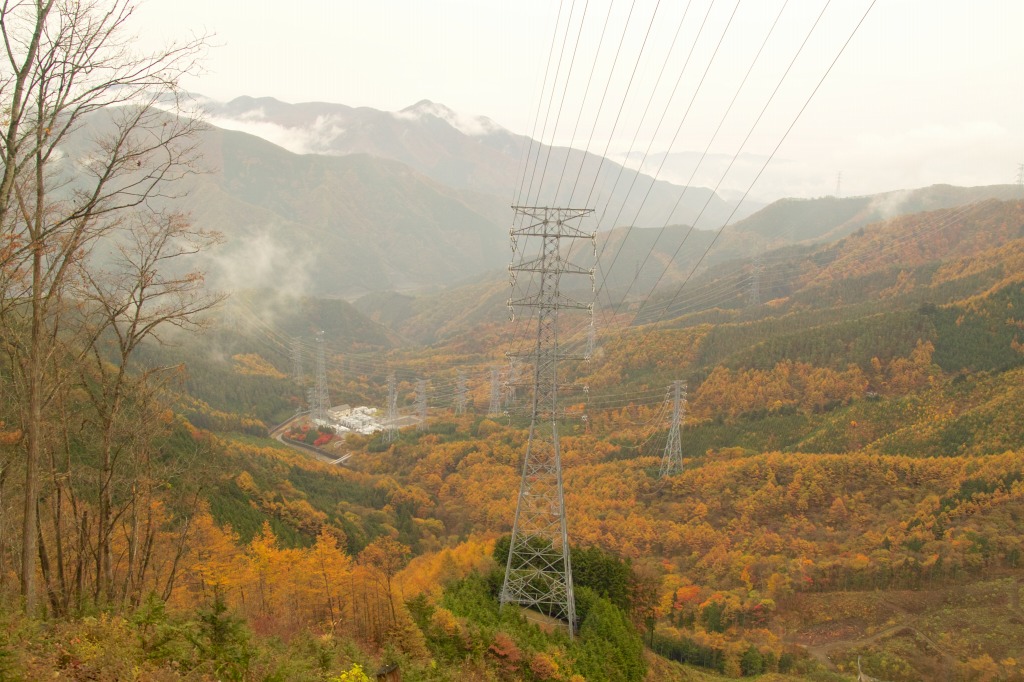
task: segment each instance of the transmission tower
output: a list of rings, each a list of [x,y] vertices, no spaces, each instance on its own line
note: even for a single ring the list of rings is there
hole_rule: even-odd
[[[302,349],[300,337],[296,337],[293,339],[292,346],[293,376],[296,383],[301,386],[303,382]]]
[[[511,410],[516,401],[517,393],[517,387],[519,379],[519,362],[517,357],[508,357],[509,361],[508,376],[506,386],[505,404],[507,409]]]
[[[661,465],[659,477],[664,478],[673,474],[682,472],[682,460],[680,427],[685,415],[687,400],[686,382],[676,380],[670,388],[670,393],[673,403],[673,410],[671,424]]]
[[[570,637],[574,634],[576,618],[570,552],[565,511],[558,429],[558,321],[560,309],[592,310],[592,304],[572,300],[560,291],[560,280],[563,275],[590,275],[592,291],[594,271],[572,264],[564,255],[576,239],[587,239],[596,249],[594,232],[585,232],[573,224],[591,213],[590,209],[515,207],[516,215],[526,219],[510,231],[515,252],[522,255],[509,267],[513,278],[524,272],[539,277],[539,291],[518,300],[510,299],[509,307],[536,310],[537,323],[534,349],[525,355],[533,362],[531,421],[505,576],[500,598],[502,606],[510,603],[532,608],[566,622]],[[538,240],[541,244],[536,258],[527,256],[527,245]]]
[[[501,394],[500,371],[498,368],[491,368],[490,402],[487,414],[494,415],[500,414],[501,410]]]
[[[393,443],[397,437],[398,427],[397,422],[398,418],[397,409],[397,385],[395,376],[393,373],[388,376],[388,384],[387,414],[385,424],[384,443]]]
[[[759,252],[753,259],[752,276],[749,303],[750,307],[756,307],[760,305],[761,301],[761,279],[764,268],[762,256]]]
[[[841,198],[841,193],[842,171],[837,172],[836,183],[835,198]]]
[[[304,384],[301,341],[299,337],[294,337],[292,344],[293,378],[298,389],[300,396],[296,411],[298,413],[302,411],[302,389]]]
[[[457,376],[456,387],[456,397],[455,414],[458,416],[464,415],[467,402],[467,383],[465,374],[463,371],[459,371]]]
[[[422,431],[426,430],[427,426],[427,380],[421,379],[416,382],[416,407],[419,418],[419,422],[417,426],[417,430]]]
[[[316,336],[317,350],[316,379],[315,390],[313,395],[314,399],[311,403],[312,416],[314,421],[326,424],[327,420],[327,412],[330,406],[327,384],[324,339],[324,331],[319,331]]]
[[[1016,180],[1018,187],[1019,192],[1024,196],[1024,163],[1018,164],[1018,168]]]
[[[596,344],[596,323],[594,311],[592,309],[590,324],[588,329],[587,342],[585,356],[586,360],[590,361],[593,356]]]

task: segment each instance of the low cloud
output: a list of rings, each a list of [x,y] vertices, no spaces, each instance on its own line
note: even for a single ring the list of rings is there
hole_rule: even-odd
[[[495,132],[503,130],[503,128],[492,120],[483,116],[467,116],[454,111],[443,105],[427,101],[423,101],[413,106],[391,114],[396,118],[402,120],[422,120],[425,116],[433,117],[443,120],[457,130],[468,136],[483,136]]]
[[[262,108],[245,112],[240,118],[232,118],[215,116],[207,117],[206,121],[219,128],[247,133],[259,137],[296,154],[331,154],[337,140],[346,132],[339,117],[319,115],[311,125],[302,127],[289,127],[267,120]]]
[[[268,232],[264,231],[243,239],[236,239],[223,245],[207,255],[207,264],[205,268],[212,286],[217,289],[227,291],[262,289],[273,291],[282,298],[292,298],[304,295],[309,289],[310,281],[301,256],[295,248],[281,243]]]

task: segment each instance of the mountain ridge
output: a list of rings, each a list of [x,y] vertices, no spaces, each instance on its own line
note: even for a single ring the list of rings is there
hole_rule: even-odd
[[[396,112],[324,102],[286,103],[271,97],[254,98],[245,95],[224,103],[202,98],[203,109],[215,125],[260,134],[297,152],[336,155],[365,153],[402,162],[444,184],[509,198],[521,184],[526,185],[522,164],[529,152],[528,162],[561,172],[557,176],[534,177],[538,187],[527,186],[521,202],[541,201],[554,204],[580,201],[575,190],[587,187],[614,187],[607,204],[629,222],[653,226],[674,222],[692,223],[700,214],[702,227],[715,227],[733,213],[734,203],[725,201],[708,188],[679,186],[638,172],[590,152],[535,143],[529,137],[513,133],[485,116],[466,116],[432,100],[423,100]],[[574,180],[562,183],[563,175]]]

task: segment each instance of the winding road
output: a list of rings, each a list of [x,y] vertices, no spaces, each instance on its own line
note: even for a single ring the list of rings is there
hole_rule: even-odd
[[[353,453],[348,453],[336,458],[319,448],[297,441],[285,438],[284,434],[292,423],[304,416],[305,413],[299,413],[272,429],[269,434],[269,437],[276,440],[284,445],[311,455],[323,462],[329,464],[347,466],[346,462],[350,459]]]

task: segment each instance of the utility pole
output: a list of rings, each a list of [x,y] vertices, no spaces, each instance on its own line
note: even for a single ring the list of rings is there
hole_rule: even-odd
[[[682,460],[680,427],[684,418],[687,402],[687,388],[685,382],[676,380],[670,388],[670,393],[673,403],[673,410],[670,428],[662,461],[659,478],[663,479],[673,474],[682,472]]]
[[[460,370],[457,375],[456,388],[456,397],[455,414],[458,416],[464,415],[467,402],[467,383],[465,373]]]
[[[566,622],[570,638],[575,634],[576,617],[570,551],[565,510],[558,429],[559,348],[558,337],[559,311],[567,309],[592,310],[592,304],[573,300],[561,293],[560,282],[563,275],[589,275],[593,286],[594,271],[571,263],[563,254],[571,253],[574,240],[589,240],[596,250],[595,233],[582,231],[575,223],[592,213],[592,209],[513,207],[517,215],[525,218],[521,225],[510,230],[515,252],[521,255],[510,267],[513,288],[519,272],[539,276],[539,291],[518,300],[510,298],[508,307],[536,310],[536,335],[533,350],[525,354],[533,363],[531,420],[519,494],[500,602],[529,607]],[[526,246],[540,240],[538,256],[527,256]]]
[[[425,431],[427,428],[427,380],[421,379],[416,382],[416,403],[417,413],[419,417],[419,422],[417,426],[417,431]]]
[[[488,412],[489,415],[498,415],[501,411],[501,393],[500,372],[499,368],[492,368],[490,372],[490,402]]]
[[[324,331],[319,331],[316,336],[317,350],[316,381],[314,399],[311,405],[314,422],[327,423],[327,412],[330,407],[330,403],[327,385],[324,339]]]
[[[397,385],[395,376],[392,372],[388,377],[387,384],[388,388],[387,409],[387,413],[384,436],[384,442],[389,444],[394,442],[397,437],[398,428],[397,423],[398,416],[397,411]]]

